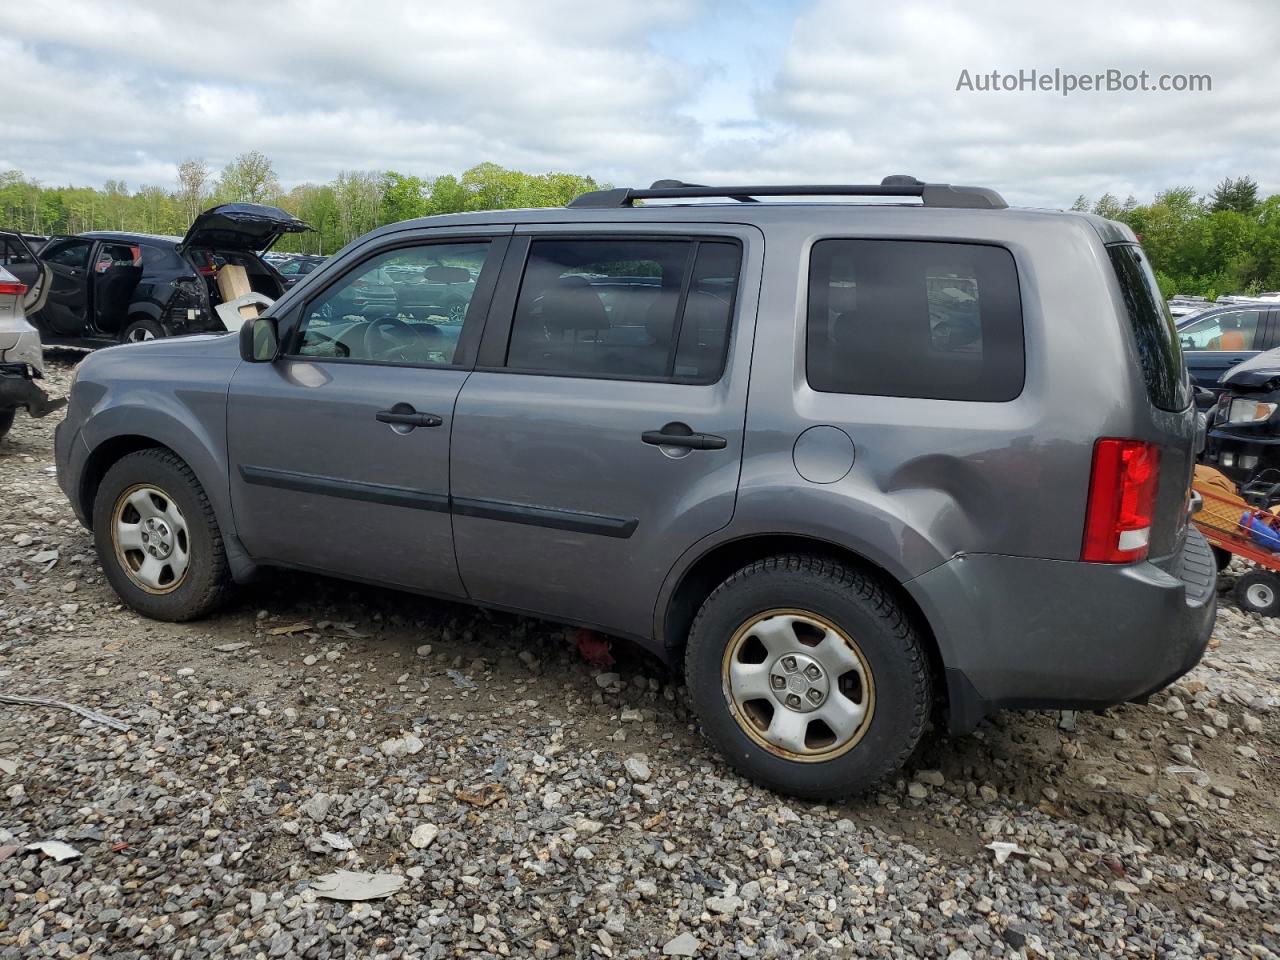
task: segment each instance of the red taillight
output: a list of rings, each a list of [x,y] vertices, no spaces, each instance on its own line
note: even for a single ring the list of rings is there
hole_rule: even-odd
[[[28,288],[25,284],[19,283],[14,283],[0,282],[0,295],[13,295],[22,296],[26,294]]]
[[[1159,450],[1155,445],[1139,440],[1104,438],[1095,443],[1081,559],[1086,562],[1105,563],[1131,563],[1145,558],[1149,550],[1150,531],[1158,477]]]

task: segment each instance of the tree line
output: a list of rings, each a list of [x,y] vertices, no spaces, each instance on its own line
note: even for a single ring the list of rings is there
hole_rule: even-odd
[[[1092,203],[1084,196],[1078,197],[1071,209],[1088,211],[1128,224],[1139,237],[1153,265],[1163,294],[1200,294],[1214,300],[1219,295],[1280,290],[1280,194],[1260,199],[1257,183],[1251,177],[1225,178],[1207,195],[1198,197],[1193,187],[1176,187],[1160,192],[1150,204],[1139,204],[1132,195],[1122,202],[1108,192]]]
[[[15,170],[0,171],[0,226],[38,234],[71,233],[106,229],[181,235],[200,211],[219,202],[257,202],[277,205],[314,226],[317,232],[284,237],[277,246],[279,250],[329,254],[378,225],[422,216],[469,211],[563,205],[579,193],[602,187],[591,177],[565,173],[531,174],[483,162],[458,175],[423,177],[392,171],[343,171],[326,184],[304,183],[284,192],[270,159],[255,150],[237,157],[216,174],[202,158],[181,162],[176,182],[169,187],[150,185],[131,191],[123,181],[109,180],[102,188],[45,186]],[[1203,295],[1213,299],[1222,294],[1280,290],[1280,195],[1261,198],[1253,178],[1225,178],[1209,195],[1199,196],[1193,187],[1175,187],[1157,194],[1151,203],[1140,205],[1132,195],[1122,202],[1108,192],[1094,202],[1081,195],[1071,207],[1125,222],[1138,234],[1151,259],[1163,292]]]
[[[581,192],[600,188],[593,178],[565,173],[530,174],[483,162],[456,176],[419,177],[392,171],[343,171],[327,184],[304,183],[285,192],[270,160],[256,150],[239,156],[216,174],[202,158],[182,161],[173,187],[145,186],[132,192],[123,181],[108,180],[102,188],[45,186],[16,170],[0,171],[0,227],[36,234],[72,234],[95,230],[115,230],[181,236],[199,212],[221,202],[250,202],[276,205],[312,225],[316,232],[284,236],[274,249],[285,251],[328,254],[379,225],[423,216],[481,210],[563,205]]]

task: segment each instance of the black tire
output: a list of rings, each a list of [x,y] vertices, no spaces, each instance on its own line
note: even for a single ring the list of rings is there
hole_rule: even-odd
[[[122,343],[138,342],[153,339],[158,339],[167,336],[165,329],[159,322],[147,317],[141,317],[130,320],[121,330],[119,337]]]
[[[15,420],[16,413],[16,409],[12,408],[5,410],[0,410],[0,440],[3,440],[10,430]]]
[[[739,570],[720,585],[706,598],[691,628],[685,659],[685,679],[704,732],[736,771],[771,790],[808,799],[833,799],[863,791],[901,767],[916,748],[931,713],[932,679],[922,644],[906,612],[878,580],[841,563],[815,556],[789,555],[765,558]],[[753,617],[772,610],[798,610],[818,615],[854,640],[870,673],[873,696],[871,713],[854,745],[829,760],[791,760],[762,746],[745,731],[731,705],[723,675],[731,640]]]
[[[1267,616],[1280,616],[1280,576],[1265,570],[1253,570],[1243,574],[1237,578],[1233,591],[1234,598],[1238,606],[1245,610]]]
[[[1211,550],[1214,557],[1217,569],[1219,573],[1225,571],[1232,561],[1232,554],[1224,548],[1215,546],[1211,546]]]
[[[214,512],[203,489],[188,465],[171,451],[161,448],[150,448],[126,455],[107,471],[96,493],[93,514],[93,530],[96,549],[107,579],[121,599],[138,612],[153,619],[175,622],[189,621],[207,615],[221,603],[231,582],[224,547]],[[172,500],[186,522],[186,541],[189,563],[180,582],[163,593],[150,592],[135,581],[118,555],[112,531],[117,504],[123,495],[139,485],[154,487]]]

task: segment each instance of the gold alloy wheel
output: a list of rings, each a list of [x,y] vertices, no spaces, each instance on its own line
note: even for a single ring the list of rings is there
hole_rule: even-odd
[[[754,742],[774,754],[796,762],[824,762],[848,752],[862,739],[874,714],[874,683],[869,664],[855,641],[834,623],[812,612],[796,609],[772,609],[753,616],[732,635],[721,664],[724,696],[737,723]]]
[[[190,564],[190,543],[186,521],[176,504],[168,494],[153,485],[137,484],[123,491],[117,499],[112,511],[110,530],[116,560],[135,585],[150,593],[160,595],[170,593],[182,584]]]

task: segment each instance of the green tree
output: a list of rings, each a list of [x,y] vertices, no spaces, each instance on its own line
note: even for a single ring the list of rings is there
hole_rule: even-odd
[[[387,171],[382,174],[380,184],[381,198],[380,205],[381,215],[385,222],[398,222],[423,216],[428,205],[430,186],[425,180],[416,176],[407,176],[395,171]]]
[[[1110,219],[1117,219],[1124,213],[1122,206],[1115,196],[1108,192],[1106,193],[1095,202],[1092,209],[1092,213]]]
[[[1214,212],[1231,211],[1246,214],[1253,212],[1258,203],[1258,189],[1256,181],[1246,175],[1238,178],[1224,178],[1215,188],[1208,200],[1209,209]]]
[[[425,211],[425,215],[440,215],[468,210],[469,192],[457,178],[448,173],[435,178],[431,183]]]
[[[178,184],[177,199],[180,204],[188,226],[205,207],[209,196],[210,179],[211,171],[203,158],[189,158],[178,165]]]
[[[282,191],[271,161],[259,151],[254,150],[239,155],[224,168],[218,180],[217,189],[218,198],[224,202],[274,203]]]

